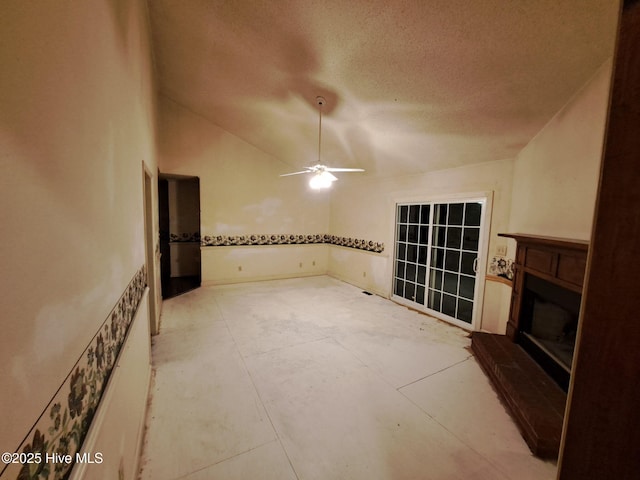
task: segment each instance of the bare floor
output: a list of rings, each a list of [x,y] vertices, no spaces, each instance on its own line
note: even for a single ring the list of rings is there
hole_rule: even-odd
[[[365,295],[357,288],[326,276],[201,288],[163,303],[161,333],[153,339],[153,365],[155,377],[151,392],[140,478],[158,480],[262,479],[287,480],[379,479],[548,480],[555,478],[556,464],[534,458],[469,350],[468,333],[374,295]]]

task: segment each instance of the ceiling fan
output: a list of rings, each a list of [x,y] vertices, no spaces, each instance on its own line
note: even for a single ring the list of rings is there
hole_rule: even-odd
[[[337,180],[337,177],[330,172],[364,172],[364,169],[354,168],[339,168],[329,167],[321,163],[321,149],[322,115],[322,107],[326,102],[324,98],[319,95],[316,99],[319,109],[319,124],[318,147],[318,164],[310,167],[305,167],[305,170],[279,175],[282,177],[310,173],[313,175],[309,182],[310,188],[317,189],[329,188],[333,182]]]

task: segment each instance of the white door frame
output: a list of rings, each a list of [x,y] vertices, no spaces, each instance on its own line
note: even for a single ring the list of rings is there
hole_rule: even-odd
[[[154,212],[156,209],[153,200],[153,194],[154,176],[143,160],[142,165],[143,211],[144,225],[145,262],[149,292],[148,298],[149,304],[149,326],[151,335],[157,335],[159,327],[159,321],[156,269],[156,265],[155,258],[156,254],[154,246],[157,235],[154,226]]]

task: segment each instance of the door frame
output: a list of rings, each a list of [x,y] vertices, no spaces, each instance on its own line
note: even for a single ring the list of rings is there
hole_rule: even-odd
[[[390,299],[400,304],[469,331],[479,330],[482,323],[482,316],[487,265],[489,261],[489,244],[493,206],[493,191],[478,191],[446,194],[400,196],[394,197],[391,201],[392,218],[389,238],[391,238],[393,246],[389,264],[387,277],[390,282]],[[426,299],[424,305],[405,299],[394,294],[394,278],[396,254],[396,242],[397,208],[398,204],[456,203],[467,201],[484,201],[484,207],[482,211],[479,243],[478,248],[478,261],[476,275],[476,283],[473,302],[472,324],[455,319],[426,307]]]
[[[152,336],[157,334],[159,329],[159,317],[158,286],[156,268],[156,257],[155,240],[157,236],[155,228],[154,215],[155,209],[153,184],[154,186],[154,176],[151,170],[147,167],[146,163],[142,160],[142,178],[143,200],[144,234],[145,256],[145,261],[147,277],[147,285],[149,289],[148,301],[149,303],[149,331]]]

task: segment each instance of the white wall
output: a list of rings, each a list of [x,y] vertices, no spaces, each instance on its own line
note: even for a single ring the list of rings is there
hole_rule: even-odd
[[[0,339],[0,411],[3,415],[0,431],[0,451],[15,451],[48,405],[145,260],[142,161],[155,173],[154,105],[146,6],[142,1],[27,2],[20,0],[5,0],[0,21],[0,184],[2,252],[0,256],[2,323]]]
[[[203,283],[210,284],[223,284],[298,277],[327,274],[328,268],[328,246],[323,244],[303,245],[275,245],[206,247],[202,249],[202,259]]]
[[[165,97],[159,97],[159,163],[162,174],[197,175],[200,179],[201,236],[219,236],[275,234],[314,235],[327,233],[329,209],[328,192],[311,191],[304,177],[278,177],[283,173],[290,171],[290,167]],[[204,284],[223,283],[326,273],[326,254],[313,247],[284,245],[275,247],[226,246],[202,247],[202,279]]]
[[[594,76],[574,97],[538,134],[518,155],[514,164],[513,194],[509,230],[513,232],[586,240],[590,239],[599,176],[608,103],[612,63],[609,59]]]
[[[487,332],[501,334],[505,334],[508,320],[512,291],[511,285],[506,282],[502,282],[497,279],[488,279],[485,283],[484,300],[482,315],[482,321],[480,329]]]

